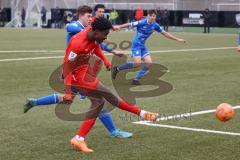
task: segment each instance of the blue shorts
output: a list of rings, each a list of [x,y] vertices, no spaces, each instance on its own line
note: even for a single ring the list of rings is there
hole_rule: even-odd
[[[132,47],[132,52],[131,57],[136,58],[143,58],[148,55],[149,55],[148,49],[147,49],[145,45],[140,45],[142,46]]]

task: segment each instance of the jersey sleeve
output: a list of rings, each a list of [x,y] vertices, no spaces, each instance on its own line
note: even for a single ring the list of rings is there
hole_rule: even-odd
[[[105,51],[110,52],[112,51],[112,48],[108,47],[103,41],[100,45],[101,49]]]
[[[76,22],[73,22],[69,23],[66,27],[67,32],[72,33],[76,33],[81,32],[83,28],[79,26]]]
[[[129,23],[131,24],[131,27],[138,27],[144,25],[144,20],[141,20],[133,22]]]
[[[165,30],[157,23],[155,23],[155,27],[154,30],[161,33],[161,32],[165,32]]]

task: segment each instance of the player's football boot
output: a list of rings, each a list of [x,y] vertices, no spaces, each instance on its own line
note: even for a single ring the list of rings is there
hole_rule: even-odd
[[[114,66],[112,69],[112,79],[116,79],[117,73],[118,75],[119,70],[117,66]]]
[[[145,119],[143,120],[149,121],[153,121],[153,122],[157,121],[158,117],[158,113],[146,112],[148,111],[146,111],[143,118]]]
[[[36,106],[36,102],[34,98],[27,98],[26,103],[25,105],[24,103],[23,109],[24,113],[28,112],[29,110],[35,106]]]
[[[86,142],[82,140],[77,140],[76,137],[73,137],[70,142],[71,145],[75,148],[85,153],[91,153],[94,151],[92,149],[88,148]]]
[[[116,129],[115,131],[111,132],[110,136],[113,138],[130,138],[134,135],[132,133],[120,130],[121,129]]]
[[[140,81],[137,79],[133,79],[132,81],[132,85],[141,85]]]

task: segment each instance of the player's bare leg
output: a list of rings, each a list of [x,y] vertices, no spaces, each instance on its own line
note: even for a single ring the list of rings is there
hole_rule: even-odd
[[[142,70],[138,71],[135,77],[132,82],[133,85],[141,85],[140,80],[140,79],[148,73],[150,68],[152,64],[152,59],[150,55],[148,55],[144,57],[143,56],[142,61],[146,64],[140,69]],[[138,67],[140,67],[139,65]]]
[[[140,57],[134,57],[133,60],[133,62],[127,62],[127,63],[116,66],[115,65],[112,69],[112,78],[115,79],[116,79],[116,77],[119,71],[128,69],[137,68],[141,66],[141,63],[142,61]]]
[[[116,106],[121,109],[135,114],[142,117],[144,119],[148,121],[156,121],[158,117],[157,113],[148,112],[140,109],[138,106],[130,104],[125,101],[121,100],[120,98],[116,96],[109,90],[103,85],[99,82],[95,89],[91,89],[87,94],[86,92],[87,98],[88,96],[91,101],[91,109],[88,113],[79,130],[77,135],[71,139],[70,143],[77,149],[81,151],[86,153],[90,153],[94,151],[86,146],[88,145],[85,142],[85,138],[86,136],[90,131],[94,125],[95,121],[98,116],[104,105],[104,99],[105,99],[110,103],[115,106]]]
[[[139,116],[145,120],[150,121],[156,121],[158,117],[158,114],[156,113],[149,112],[142,110],[136,105],[130,104],[122,99],[115,95],[108,89],[102,84],[99,82],[95,89],[92,90],[88,93],[85,95],[92,97],[103,98],[113,105],[123,110],[130,112]]]
[[[90,97],[91,105],[89,113],[88,111],[85,118],[81,125],[81,126],[76,136],[75,136],[71,139],[70,144],[74,146],[77,149],[85,153],[90,153],[94,151],[88,147],[85,141],[85,138],[86,136],[90,131],[94,125],[97,118],[104,105],[104,101],[102,98]]]

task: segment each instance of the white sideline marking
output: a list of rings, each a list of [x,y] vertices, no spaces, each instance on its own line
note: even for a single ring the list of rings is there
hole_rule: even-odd
[[[201,132],[213,133],[220,134],[231,135],[240,136],[240,133],[230,132],[218,131],[214,130],[202,129],[195,128],[183,127],[168,125],[164,125],[153,123],[149,121],[136,121],[138,122],[133,122],[131,123],[138,124],[152,126],[158,127],[165,128],[177,129],[190,131]],[[207,110],[196,112],[191,113],[187,113],[176,115],[158,118],[157,121],[165,121],[170,120],[176,118],[183,118],[199,115],[210,113],[212,113],[216,111],[215,109],[211,110]],[[240,105],[236,106],[234,106],[233,109],[240,109]]]
[[[52,53],[66,52],[63,50],[4,50],[6,51],[2,50],[1,49],[0,53],[49,53],[47,52]]]
[[[18,61],[33,60],[49,59],[54,59],[63,58],[63,56],[51,56],[53,57],[47,56],[49,57],[37,57],[23,58],[8,59],[0,59],[0,62],[5,62]]]
[[[152,53],[162,53],[177,52],[181,52],[198,51],[216,50],[233,49],[237,47],[221,47],[219,48],[205,48],[193,49],[189,49],[171,50],[165,50],[149,51]],[[5,62],[18,61],[35,60],[52,59],[64,58],[62,57],[64,56],[49,56],[47,57],[35,57],[23,58],[5,59],[0,59],[0,62]],[[52,51],[46,50],[21,50],[17,51],[18,50],[14,51],[0,51],[0,53],[32,53],[55,53],[64,52],[64,50],[50,50]],[[126,54],[130,54],[130,51],[126,51],[125,50]],[[113,55],[108,53],[107,53],[104,55]]]
[[[210,113],[212,113],[216,111],[215,109],[211,110],[206,110],[197,112],[189,113],[185,113],[177,115],[170,116],[164,117],[160,117],[162,118],[157,119],[157,121],[164,121],[171,120],[177,118],[175,119],[181,118],[185,118],[193,116],[205,114]],[[240,106],[234,106],[233,109],[240,109]]]
[[[196,128],[182,127],[170,125],[166,125],[158,124],[151,123],[144,121],[141,121],[137,122],[133,122],[134,124],[138,124],[152,126],[164,128],[167,128],[176,129],[189,131],[202,132],[213,133],[226,135],[239,136],[240,136],[240,133],[231,132],[227,132],[214,130],[202,129]]]
[[[218,50],[233,49],[237,47],[220,47],[218,48],[205,48],[191,49],[185,49],[171,50],[166,50],[152,51],[149,52],[153,53],[162,53],[177,52],[182,52],[197,51],[203,51],[214,50]]]
[[[152,53],[156,53],[160,52],[161,53],[176,52],[193,51],[199,51],[212,50],[216,50],[233,49],[237,47],[217,47],[215,48],[200,48],[186,49],[170,50],[163,50],[149,51]],[[65,50],[7,50],[3,51],[5,50],[0,50],[0,53],[54,53],[65,52]],[[129,53],[131,51],[125,51]],[[113,54],[108,54],[111,55]]]

